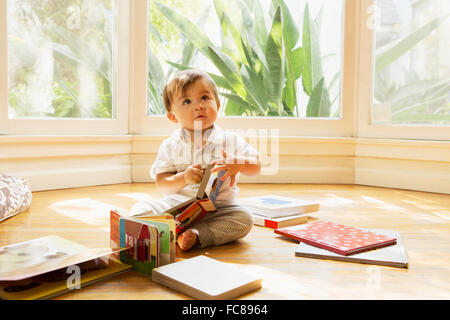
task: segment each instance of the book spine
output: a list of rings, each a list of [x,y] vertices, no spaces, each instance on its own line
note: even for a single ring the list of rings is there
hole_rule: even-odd
[[[198,211],[203,211],[203,208],[196,202],[188,208],[178,217],[176,221],[177,225],[176,229],[176,233],[179,234],[185,231],[187,227],[191,224],[191,220],[200,212]]]
[[[274,231],[275,233],[289,238],[292,239],[299,241],[301,241],[301,237],[300,239],[297,235],[290,232],[286,230],[280,229],[275,229]]]
[[[277,221],[269,220],[270,219],[265,219],[264,222],[264,226],[268,228],[277,229],[279,224]]]
[[[332,246],[326,245],[322,243],[315,241],[313,241],[307,238],[299,238],[300,240],[298,241],[317,247],[331,251],[342,255],[347,255],[348,253],[337,248]]]
[[[110,210],[110,246],[113,250],[114,249],[120,248],[120,225],[119,227],[120,219],[120,214],[114,210]],[[120,259],[120,252],[116,252],[112,254],[115,258]]]
[[[390,240],[383,243],[380,243],[373,245],[363,247],[348,251],[345,255],[349,255],[366,251],[373,249],[376,249],[392,245],[397,243],[396,239],[392,240]]]

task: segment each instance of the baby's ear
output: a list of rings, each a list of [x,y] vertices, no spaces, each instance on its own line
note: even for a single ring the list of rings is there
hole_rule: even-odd
[[[171,121],[175,123],[178,123],[178,121],[175,115],[176,114],[174,114],[171,112],[167,112],[166,117]]]
[[[221,106],[220,103],[221,102],[217,100],[216,102],[217,106],[217,110],[218,112]]]

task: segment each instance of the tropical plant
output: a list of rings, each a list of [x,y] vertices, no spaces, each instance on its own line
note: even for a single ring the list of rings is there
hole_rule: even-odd
[[[164,87],[171,75],[177,69],[169,65],[169,68],[164,68],[159,58],[158,58],[151,45],[148,45],[148,104],[149,108],[147,113],[157,115],[164,114],[163,93]],[[194,64],[198,53],[198,51],[188,38],[184,43],[181,61],[178,62],[182,65],[189,65]],[[169,42],[163,34],[159,32],[158,28],[150,17],[148,22],[150,34],[161,44],[167,43]],[[208,6],[204,11],[197,23],[201,28],[208,15],[210,9]],[[163,51],[166,49],[164,45],[161,45]]]
[[[183,34],[193,43],[200,52],[212,62],[221,74],[210,74],[218,86],[227,91],[221,94],[228,99],[225,111],[226,115],[275,116],[298,116],[297,81],[301,76],[305,93],[310,97],[307,112],[307,116],[329,116],[331,104],[327,88],[324,84],[324,78],[321,63],[321,56],[317,33],[317,22],[310,17],[308,4],[306,3],[302,36],[302,47],[296,47],[300,34],[286,5],[283,0],[272,0],[273,10],[271,27],[267,30],[259,0],[234,0],[239,12],[230,13],[230,5],[222,0],[214,0],[215,8],[221,27],[221,47],[215,46],[204,32],[195,24],[178,12],[158,2],[156,4],[163,15]],[[192,66],[168,62],[173,66],[183,70]]]

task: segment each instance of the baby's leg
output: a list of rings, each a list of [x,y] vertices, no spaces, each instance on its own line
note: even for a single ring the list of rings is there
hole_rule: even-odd
[[[158,215],[170,209],[174,206],[176,205],[166,199],[153,199],[149,201],[141,201],[135,204],[130,210],[129,215],[132,216],[138,214],[145,213],[149,213],[149,215],[152,211],[154,215]]]
[[[191,228],[198,236],[198,246],[202,248],[213,245],[221,245],[244,237],[249,233],[253,225],[253,219],[251,214],[241,206],[234,205],[220,208],[217,211],[208,213],[205,217]]]

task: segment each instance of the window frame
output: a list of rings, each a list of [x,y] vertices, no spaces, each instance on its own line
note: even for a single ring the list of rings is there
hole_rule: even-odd
[[[8,119],[8,75],[7,71],[0,74],[0,134],[18,134],[22,135],[31,134],[66,134],[70,135],[83,134],[128,134],[128,108],[129,64],[129,49],[130,43],[129,39],[130,5],[128,1],[122,1],[116,0],[116,7],[114,11],[114,17],[116,20],[113,30],[113,101],[114,119],[93,119],[89,118],[83,119],[51,118],[24,118]],[[8,65],[7,60],[7,1],[0,1],[0,70],[7,70]]]
[[[343,44],[341,48],[342,52],[341,69],[341,88],[340,99],[341,117],[337,119],[311,118],[307,119],[268,117],[251,117],[245,118],[237,116],[218,117],[217,123],[224,128],[233,129],[251,128],[256,130],[271,129],[278,129],[281,136],[291,136],[354,137],[354,113],[355,99],[354,90],[355,83],[351,74],[356,70],[355,57],[355,45],[357,38],[352,32],[358,24],[356,18],[358,0],[345,0],[342,21],[342,34]],[[138,0],[133,2],[132,12],[133,16],[131,30],[134,45],[132,49],[132,69],[134,82],[130,100],[132,104],[134,114],[130,122],[130,132],[134,134],[161,135],[170,135],[177,126],[169,121],[163,116],[147,116],[147,28],[138,28],[143,25],[147,26],[147,0]]]
[[[373,102],[374,78],[375,35],[374,31],[367,27],[367,22],[370,17],[368,12],[370,7],[375,4],[373,0],[361,0],[360,9],[360,18],[359,59],[359,71],[357,75],[359,78],[357,92],[358,96],[358,112],[359,116],[358,123],[358,137],[365,138],[413,139],[424,140],[442,140],[446,141],[450,140],[450,126],[416,125],[406,124],[402,125],[374,124],[371,123],[371,113]]]

